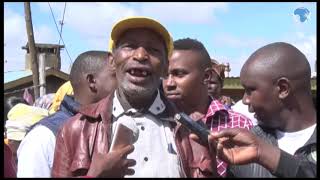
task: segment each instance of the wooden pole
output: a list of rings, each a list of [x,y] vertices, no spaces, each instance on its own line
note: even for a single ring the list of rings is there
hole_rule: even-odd
[[[27,34],[28,40],[28,45],[31,61],[31,66],[33,77],[34,92],[34,99],[37,99],[39,96],[39,86],[38,88],[39,82],[39,72],[38,67],[37,54],[35,46],[34,36],[33,29],[31,14],[30,2],[24,2],[25,17]]]
[[[44,53],[40,53],[39,56],[39,82],[41,86],[40,87],[40,96],[42,96],[46,94],[46,90],[45,86],[46,82],[45,65],[45,58],[46,54]]]

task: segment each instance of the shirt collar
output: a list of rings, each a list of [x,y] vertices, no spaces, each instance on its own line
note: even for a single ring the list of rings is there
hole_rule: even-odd
[[[166,107],[163,101],[161,100],[159,90],[157,91],[157,95],[152,104],[148,109],[152,114],[157,115],[161,113],[165,110]],[[125,112],[124,109],[121,104],[118,98],[117,94],[115,94],[113,98],[113,106],[112,108],[113,114],[116,118],[118,117]],[[137,112],[137,110],[132,108],[130,109],[129,109],[126,111]],[[117,93],[117,91],[114,92]]]
[[[212,100],[209,106],[208,110],[206,114],[205,119],[207,119],[212,116],[216,114],[218,112],[224,113],[228,113],[228,110],[227,109],[219,100],[215,99],[212,98]]]

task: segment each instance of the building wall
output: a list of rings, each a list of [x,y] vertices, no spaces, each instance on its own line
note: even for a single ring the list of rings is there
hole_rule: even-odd
[[[54,93],[58,90],[60,86],[64,84],[66,81],[62,79],[55,76],[50,76],[46,78],[47,85],[46,90],[46,94],[53,93]]]
[[[55,76],[47,76],[46,79],[46,94],[53,93],[55,93],[61,85],[65,83],[66,81],[62,79]],[[23,97],[24,90],[16,92],[15,92],[12,91],[23,89],[29,87],[33,85],[32,80],[31,82],[23,84],[24,85],[15,86],[17,87],[4,91],[4,101],[6,101],[6,99],[12,96],[21,97]],[[34,98],[34,91],[35,90],[31,89],[29,91],[32,95]],[[14,93],[12,93],[9,92],[13,92]],[[10,94],[6,94],[8,93],[10,93]]]
[[[222,89],[222,95],[228,96],[230,97],[236,102],[241,99],[242,99],[244,92],[244,90],[242,89]]]

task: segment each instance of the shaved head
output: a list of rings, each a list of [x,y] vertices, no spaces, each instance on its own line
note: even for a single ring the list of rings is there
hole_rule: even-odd
[[[287,132],[293,132],[304,129],[313,125],[316,121],[316,111],[312,102],[311,85],[310,79],[311,77],[311,72],[309,63],[304,54],[295,47],[287,43],[281,42],[277,42],[264,46],[253,53],[248,59],[241,70],[240,77],[240,81],[245,90],[242,102],[247,105],[250,112],[254,112],[259,125],[270,128],[276,129]]]
[[[310,91],[310,83],[311,71],[309,63],[307,59],[303,53],[295,47],[287,43],[281,42],[277,42],[275,43],[269,44],[259,49],[252,54],[248,59],[242,68],[241,73],[249,70],[253,72],[258,74],[262,74],[272,81],[274,81],[282,77],[284,77],[291,81],[294,89],[296,90],[300,89],[303,91]]]

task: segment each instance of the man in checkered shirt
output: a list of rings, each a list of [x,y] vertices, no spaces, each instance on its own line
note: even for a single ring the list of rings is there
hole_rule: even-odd
[[[188,39],[181,39],[174,42],[174,50],[169,62],[168,76],[164,78],[163,85],[164,92],[167,98],[175,104],[179,110],[184,112],[195,121],[201,121],[207,125],[213,132],[228,128],[244,128],[249,129],[253,126],[251,120],[245,116],[230,109],[228,109],[218,100],[209,96],[208,93],[208,84],[212,78],[219,78],[219,75],[212,69],[210,56],[202,43],[196,40],[187,38]],[[219,159],[217,157],[217,171],[220,176],[225,177],[226,175],[227,164]]]

